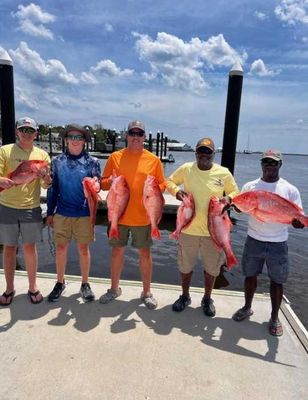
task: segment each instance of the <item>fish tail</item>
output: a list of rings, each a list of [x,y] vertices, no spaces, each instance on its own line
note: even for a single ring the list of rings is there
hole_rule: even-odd
[[[156,227],[154,228],[152,228],[151,233],[151,237],[159,240],[161,239],[161,237],[159,229]]]
[[[304,227],[308,227],[308,216],[302,216],[304,217],[300,218],[300,221],[306,226]]]
[[[179,239],[179,233],[177,231],[173,231],[175,232],[172,232],[169,236],[170,239],[177,240]]]
[[[226,261],[227,269],[230,270],[230,269],[238,264],[238,261],[236,257],[233,253],[228,253],[226,257]]]
[[[109,239],[119,239],[119,231],[118,227],[111,227],[109,233]]]

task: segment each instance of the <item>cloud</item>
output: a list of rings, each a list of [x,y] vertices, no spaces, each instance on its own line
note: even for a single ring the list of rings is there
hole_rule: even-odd
[[[31,2],[28,6],[18,5],[18,11],[15,13],[10,13],[13,17],[18,19],[19,25],[18,29],[25,33],[36,37],[40,37],[53,40],[54,36],[52,32],[43,25],[50,23],[55,22],[55,16],[49,13],[42,11],[41,7]]]
[[[27,111],[37,111],[39,108],[37,101],[35,100],[31,94],[27,93],[22,89],[16,85],[15,92],[16,105],[23,109]]]
[[[254,14],[255,17],[260,20],[263,21],[269,18],[268,17],[265,13],[259,11],[255,11]]]
[[[78,84],[78,79],[73,74],[68,72],[62,62],[56,59],[50,59],[44,62],[39,53],[29,48],[26,42],[20,42],[19,47],[15,50],[9,50],[10,54],[14,61],[14,62],[18,64],[20,69],[35,83],[45,86],[51,84]]]
[[[114,32],[114,30],[113,26],[109,23],[105,23],[104,28],[106,32]]]
[[[96,66],[92,66],[88,72],[82,72],[81,76],[81,80],[85,83],[94,84],[98,83],[98,76],[119,77],[124,77],[131,76],[134,72],[134,70],[128,69],[122,69],[117,66],[114,62],[108,59],[97,62]]]
[[[246,51],[241,55],[226,42],[222,34],[210,37],[208,41],[202,41],[198,38],[192,38],[188,43],[175,36],[164,32],[159,32],[155,41],[147,35],[133,32],[133,36],[137,38],[135,46],[141,60],[149,63],[151,71],[143,74],[144,78],[149,80],[151,79],[160,78],[172,87],[177,87],[197,92],[207,87],[207,84],[204,79],[202,73],[204,69],[213,69],[214,66],[222,67],[223,66],[227,67],[231,66],[237,61],[244,63],[247,57]]]
[[[289,25],[294,25],[299,22],[304,24],[308,24],[308,0],[281,0],[280,4],[275,8],[275,13],[278,19],[285,22]]]
[[[282,71],[278,70],[276,71],[269,69],[261,59],[256,59],[251,65],[250,70],[250,74],[254,74],[263,77],[270,76],[274,76],[280,73]]]

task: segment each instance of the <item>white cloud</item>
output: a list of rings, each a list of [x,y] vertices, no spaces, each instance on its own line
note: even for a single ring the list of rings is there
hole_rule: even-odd
[[[101,74],[102,76],[115,77],[125,77],[130,76],[135,72],[130,69],[122,69],[117,66],[112,60],[106,59],[107,60],[102,60],[97,63],[96,66],[92,66],[88,72],[82,72],[81,76],[81,80],[85,83],[94,84],[98,83],[98,78]]]
[[[268,17],[265,13],[259,11],[255,11],[254,14],[255,17],[260,20],[263,21],[269,18]]]
[[[81,81],[87,84],[97,84],[98,82],[98,81],[94,75],[90,73],[84,72],[82,72],[81,75]]]
[[[127,76],[132,75],[134,71],[130,69],[125,69],[121,70],[114,62],[108,59],[104,60],[99,61],[95,67],[90,67],[90,71],[94,73],[98,73],[106,75],[111,77],[120,76]]]
[[[106,32],[114,32],[114,28],[113,28],[112,24],[108,23],[105,23],[104,28]]]
[[[78,83],[78,79],[73,74],[68,72],[62,62],[56,59],[50,59],[44,62],[39,53],[29,48],[26,42],[21,42],[19,46],[16,50],[10,50],[10,54],[14,61],[14,62],[18,64],[20,69],[34,82],[44,86],[50,84],[74,84]]]
[[[42,10],[41,7],[31,2],[28,6],[18,5],[18,11],[15,13],[10,13],[13,17],[18,19],[19,23],[19,29],[24,33],[28,34],[32,36],[41,37],[48,39],[53,39],[54,37],[53,33],[47,28],[44,25],[55,21],[55,16],[49,13]]]
[[[37,102],[31,94],[26,92],[22,89],[20,87],[16,86],[15,91],[16,105],[23,109],[30,111],[35,111],[39,109],[38,103]]]
[[[253,74],[263,77],[268,76],[274,76],[280,73],[280,69],[276,71],[272,70],[266,66],[262,59],[256,59],[251,65],[250,69],[250,73]]]
[[[162,78],[169,86],[189,89],[192,91],[197,92],[207,87],[207,85],[202,74],[202,70],[206,68],[213,68],[213,66],[232,66],[236,61],[240,61],[242,65],[247,57],[246,51],[241,55],[235,50],[231,48],[222,35],[213,36],[207,41],[202,41],[198,38],[192,38],[189,42],[185,42],[181,39],[173,35],[163,32],[158,33],[155,41],[147,35],[134,32],[133,35],[137,38],[136,43],[136,48],[139,54],[140,59],[149,63],[151,71],[142,75],[147,79]]]
[[[299,22],[304,24],[308,24],[308,0],[281,0],[281,2],[275,9],[275,13],[278,19],[279,19],[283,22],[285,22],[289,25],[294,25]]]

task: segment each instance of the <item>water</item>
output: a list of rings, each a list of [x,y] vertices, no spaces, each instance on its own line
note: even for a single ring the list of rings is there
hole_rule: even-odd
[[[290,272],[288,281],[285,285],[285,295],[290,300],[292,307],[308,330],[308,300],[307,296],[308,270],[307,260],[308,256],[308,229],[296,230],[290,227],[289,248]],[[162,241],[155,241],[152,249],[154,270],[153,271],[153,282],[172,284],[181,284],[177,267],[177,252],[176,243],[168,238],[170,231],[162,230]],[[308,213],[308,181],[305,174],[308,160],[307,156],[291,156],[285,155],[280,175],[300,189],[304,210]],[[91,245],[92,262],[91,267],[91,276],[109,278],[110,252],[106,232],[106,226],[96,226],[96,242]],[[260,154],[237,154],[235,171],[234,176],[240,188],[247,181],[257,178],[261,174],[260,161]],[[50,247],[49,232],[46,227],[43,231],[42,242],[38,244],[39,264],[39,271],[55,273],[55,262]],[[240,261],[247,230],[247,217],[243,214],[236,214],[237,222],[232,231],[232,240],[234,251]],[[225,289],[243,291],[243,277],[239,266],[230,272],[224,271],[216,285]],[[138,261],[138,255],[134,249],[127,247],[122,278],[129,280],[140,280]],[[166,163],[164,167],[167,176],[185,162],[194,160],[194,152],[174,152],[175,163]],[[77,252],[73,242],[70,247],[67,268],[67,273],[71,275],[80,275]],[[203,277],[202,268],[199,263],[195,269],[192,280],[192,286],[203,287]],[[266,272],[259,277],[257,293],[269,292],[269,282]],[[220,154],[217,154],[215,162],[220,163]],[[19,262],[23,263],[22,254],[19,255]],[[107,160],[102,160],[103,166]]]

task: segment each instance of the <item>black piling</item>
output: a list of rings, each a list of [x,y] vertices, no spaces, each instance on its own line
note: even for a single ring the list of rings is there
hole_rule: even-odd
[[[156,156],[159,156],[159,151],[160,145],[159,147],[160,143],[160,133],[158,130],[156,137]]]
[[[53,153],[52,144],[52,129],[50,125],[48,129],[49,146],[49,155],[51,158]]]
[[[237,139],[239,119],[241,98],[243,78],[243,70],[240,63],[236,63],[230,71],[229,76],[227,100],[226,108],[224,132],[223,143],[222,155],[221,160],[221,165],[227,167],[233,175],[234,169],[236,150]]]
[[[152,134],[150,131],[149,135],[148,144],[148,149],[151,153],[152,151]]]
[[[14,91],[13,67],[13,63],[10,57],[6,51],[5,51],[0,54],[0,91],[1,113],[2,142],[3,145],[13,143],[15,142],[15,114]]]
[[[169,137],[165,136],[164,141],[164,149],[163,156],[166,157],[167,155],[167,148],[168,138]]]

